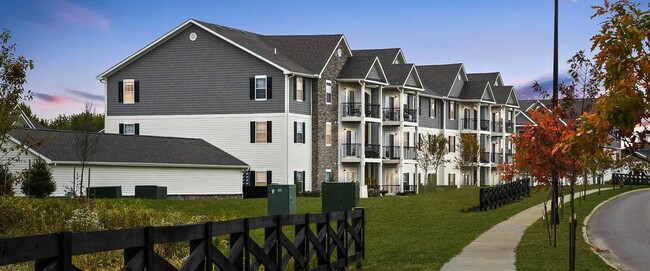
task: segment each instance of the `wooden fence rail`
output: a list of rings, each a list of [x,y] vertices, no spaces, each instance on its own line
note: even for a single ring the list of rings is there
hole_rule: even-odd
[[[263,266],[265,270],[287,270],[292,259],[294,270],[342,270],[365,257],[365,212],[362,208],[350,211],[321,214],[284,215],[248,218],[226,221],[187,225],[137,228],[90,232],[69,232],[12,238],[0,239],[0,266],[22,262],[35,261],[35,270],[81,270],[72,263],[72,256],[115,250],[124,250],[124,265],[123,270],[213,270],[213,264],[220,270],[258,270]],[[190,248],[189,255],[180,269],[176,268],[161,256],[154,251],[154,245],[189,241]],[[227,236],[229,243],[228,252],[222,252],[214,243],[214,237]],[[260,245],[250,236],[251,230],[264,229],[264,242]],[[289,237],[281,230],[287,226],[293,226],[295,234]]]
[[[508,183],[490,187],[486,187],[480,188],[480,211],[485,211],[497,208],[503,205],[521,198],[524,197],[530,196],[530,179],[528,178],[519,180]]]
[[[625,174],[617,173],[613,173],[612,176],[612,185],[619,185],[622,181],[624,185],[650,185],[650,176],[643,175]]]

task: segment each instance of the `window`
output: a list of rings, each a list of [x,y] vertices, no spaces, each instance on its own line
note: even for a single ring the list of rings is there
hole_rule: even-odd
[[[296,94],[295,92],[296,98],[295,96],[296,101],[304,101],[304,79],[301,77],[296,77]]]
[[[267,98],[267,79],[266,75],[257,75],[259,76],[255,76],[255,100],[266,100]]]
[[[124,134],[127,135],[135,135],[135,124],[124,124]]]
[[[327,105],[331,105],[332,101],[332,82],[328,80],[326,82],[326,99],[325,101]]]
[[[448,177],[449,185],[455,185],[456,181],[455,183],[455,174],[450,174],[452,173],[448,174]]]
[[[453,153],[454,152],[456,151],[456,143],[455,136],[449,136],[448,139],[448,151]]]
[[[255,186],[258,187],[262,187],[267,186],[267,171],[256,171],[255,174]]]
[[[123,82],[123,104],[134,104],[135,102],[135,83],[134,79],[125,79]]]
[[[430,109],[429,116],[432,118],[437,118],[436,100],[434,99],[430,99]]]
[[[327,182],[333,182],[334,180],[333,181],[333,176],[331,170],[332,169],[326,169],[325,172],[325,177],[324,181]]]
[[[403,146],[405,147],[409,147],[410,143],[409,145],[410,141],[409,132],[404,132],[403,135]]]
[[[295,135],[294,133],[295,138],[294,139],[294,143],[305,143],[305,122],[294,122],[294,129]]]
[[[255,142],[258,143],[263,143],[267,142],[267,123],[265,122],[256,122],[255,125]]]
[[[296,187],[296,191],[299,192],[303,192],[305,191],[304,182],[305,171],[294,171],[294,184]]]
[[[326,134],[325,138],[326,146],[331,146],[332,144],[332,127],[331,122],[326,122],[326,129],[325,134]]]
[[[455,103],[454,101],[450,101],[449,104],[449,119],[451,120],[455,120],[456,116],[456,108]]]

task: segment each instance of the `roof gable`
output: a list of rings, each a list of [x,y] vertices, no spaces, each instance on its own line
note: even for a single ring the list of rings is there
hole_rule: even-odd
[[[489,84],[489,82],[484,92],[481,97],[481,100],[493,102],[495,102],[494,94],[493,93]]]
[[[380,82],[387,82],[387,80],[386,75],[378,58],[376,58],[373,62],[371,67],[367,73],[365,77],[366,80],[368,80]]]
[[[517,97],[516,98],[516,93],[513,88],[509,95],[507,100],[506,103],[507,105],[511,105],[514,106],[519,107],[519,103]]]
[[[380,62],[384,65],[397,64],[405,64],[405,59],[404,58],[400,48],[384,48],[382,49],[370,49],[354,50],[352,51],[353,55],[358,56],[370,57],[375,56],[373,57],[378,57]],[[397,60],[404,62],[404,63],[396,63]]]
[[[338,75],[338,79],[366,80],[374,81],[381,83],[388,83],[386,75],[380,62],[378,57],[361,56],[355,56],[347,59],[345,64]]]
[[[422,83],[421,81],[418,73],[417,70],[413,64],[407,78],[404,84],[406,86],[414,87],[418,88],[422,88]]]
[[[423,93],[428,95],[440,97],[448,96],[459,73],[462,67],[462,63],[458,63],[454,64],[434,65],[428,65],[416,66],[419,75],[422,81],[425,90]]]
[[[297,63],[309,70],[311,74],[321,74],[330,60],[335,54],[338,48],[346,50],[349,56],[351,53],[343,35],[276,35],[264,36],[260,35],[261,39],[277,50],[277,54],[284,54]]]

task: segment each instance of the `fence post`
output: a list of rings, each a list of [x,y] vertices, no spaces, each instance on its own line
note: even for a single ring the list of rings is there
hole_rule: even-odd
[[[343,266],[347,267],[348,265],[348,254],[349,250],[348,245],[348,236],[346,228],[348,221],[348,213],[351,211],[344,211],[344,217],[343,221],[338,220],[337,223],[337,235],[342,242],[343,246],[344,247],[338,247],[337,252],[337,261],[343,260]],[[342,237],[339,233],[339,232],[342,226],[343,229],[342,234]]]
[[[326,221],[325,228],[326,226],[325,236],[324,240],[326,245],[325,247],[326,249],[326,258],[325,263],[326,261],[327,270],[331,270],[331,248],[330,250],[331,242],[330,237],[331,220],[330,218],[331,212],[327,213],[326,214]]]
[[[72,236],[71,232],[65,231],[60,233],[59,245],[58,266],[60,271],[65,271],[72,270],[73,265],[72,264],[72,241],[71,236]]]
[[[296,263],[295,270],[309,270],[308,245],[309,244],[308,237],[308,231],[310,223],[309,214],[305,214],[305,224],[296,224],[294,228],[295,228],[294,232],[295,232],[294,236],[296,239],[299,235],[300,231],[304,232],[303,236],[304,236],[303,240],[298,244],[297,249],[302,255],[302,259],[305,263],[304,268],[298,268]]]
[[[212,271],[213,269],[212,256],[214,252],[214,249],[212,239],[213,235],[212,237],[213,222],[206,222],[205,225],[205,234],[204,238],[205,246],[205,270],[208,271]]]
[[[279,243],[278,226],[280,223],[279,219],[279,215],[276,215],[272,217],[275,222],[275,227],[266,228],[264,229],[265,233],[264,241],[265,240],[269,240],[269,238],[274,237],[275,240],[271,246],[270,250],[268,254],[268,255],[272,262],[276,267],[278,270],[279,268],[278,263],[282,263],[280,262],[282,261],[278,262],[279,252]],[[267,269],[271,269],[269,268],[264,268]],[[281,231],[281,226],[280,229]]]
[[[244,217],[244,262],[243,264],[246,271],[250,270],[250,253],[249,248],[251,240],[250,239],[250,230],[249,219]]]
[[[154,269],[154,253],[155,255],[154,246],[154,233],[155,227],[151,226],[147,226],[149,227],[145,227],[145,246],[144,250],[145,262],[145,267],[147,271],[155,270]]]

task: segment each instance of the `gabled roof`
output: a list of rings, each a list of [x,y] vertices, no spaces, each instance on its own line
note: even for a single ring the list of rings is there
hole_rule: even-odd
[[[402,65],[406,63],[404,56],[400,48],[386,48],[382,49],[370,49],[354,50],[352,51],[353,55],[358,56],[377,56],[384,66],[390,65],[395,63],[395,59],[400,61]]]
[[[455,63],[457,64],[431,65],[416,66],[425,88],[424,94],[441,97],[447,96],[452,87],[455,80],[462,67],[462,63]]]
[[[475,81],[469,81],[464,84],[460,94],[458,98],[465,100],[478,100],[494,102],[495,100],[489,82],[485,81],[481,82]]]
[[[114,164],[144,164],[151,165],[155,164],[200,167],[233,167],[246,168],[247,164],[222,150],[200,139],[148,136],[138,136],[98,133],[91,134],[97,137],[98,143],[102,146],[96,156],[91,162],[101,164],[105,163]],[[21,141],[28,137],[35,137],[43,142],[31,150],[53,162],[77,164],[78,160],[74,154],[75,137],[83,132],[73,131],[14,129],[9,133],[16,141]]]
[[[516,96],[516,92],[514,90],[514,86],[492,86],[492,91],[495,97],[497,104],[509,105],[519,107],[520,105],[518,100]],[[526,108],[519,108],[523,110]]]
[[[373,79],[368,79],[370,72],[374,69],[378,70],[379,75],[381,78],[380,83],[388,83],[386,75],[380,62],[377,57],[355,56],[347,59],[345,64],[339,73],[338,76],[339,79],[366,80],[378,81]]]
[[[388,81],[389,85],[401,86],[405,86],[417,88],[422,88],[422,83],[420,79],[414,64],[393,64],[384,66],[384,70],[386,74]],[[407,83],[412,76],[415,82],[414,86]]]
[[[491,86],[495,86],[495,82],[499,82],[498,86],[502,86],[503,85],[503,81],[502,80],[499,72],[490,72],[486,73],[467,73],[468,82],[469,81],[486,81],[490,82]]]
[[[96,79],[104,79],[125,66],[129,64],[192,25],[198,26],[210,33],[237,47],[286,73],[294,73],[314,77],[319,76],[327,63],[336,50],[340,42],[346,42],[345,50],[352,54],[343,35],[316,35],[302,36],[298,35],[292,36],[266,36],[230,27],[190,19],[101,74]]]

